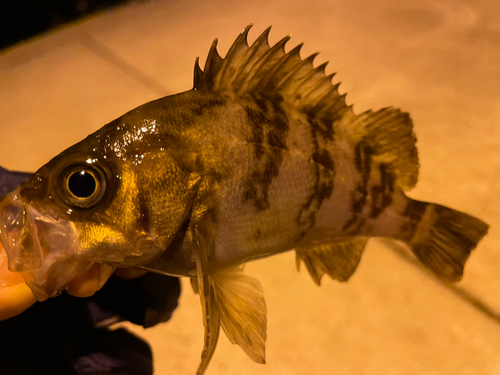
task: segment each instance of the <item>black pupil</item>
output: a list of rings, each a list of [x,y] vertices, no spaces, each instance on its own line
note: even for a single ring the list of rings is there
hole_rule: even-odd
[[[70,177],[68,181],[68,187],[72,194],[79,198],[87,198],[91,196],[95,192],[96,188],[96,183],[95,179],[93,175],[85,171],[79,171],[73,173]]]

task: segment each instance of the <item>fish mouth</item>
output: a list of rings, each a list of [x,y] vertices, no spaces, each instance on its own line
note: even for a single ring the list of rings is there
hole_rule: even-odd
[[[41,212],[24,201],[21,196],[18,188],[3,198],[0,202],[0,239],[8,257],[8,267],[10,271],[21,273],[37,300],[42,301],[60,294],[74,278],[83,274],[92,266],[93,262],[78,256],[75,252],[75,240],[77,236],[77,232],[72,222],[64,218],[58,218],[52,215]]]

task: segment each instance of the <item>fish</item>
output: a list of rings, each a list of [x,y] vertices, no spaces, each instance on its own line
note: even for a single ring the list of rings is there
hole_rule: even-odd
[[[367,241],[374,236],[403,242],[417,260],[440,279],[451,282],[461,280],[466,260],[490,227],[478,218],[437,204],[410,199],[405,193],[417,184],[419,163],[411,115],[393,107],[355,114],[324,65],[313,65],[317,53],[301,59],[301,44],[286,52],[287,36],[272,46],[268,42],[269,27],[249,46],[248,39],[251,24],[240,33],[223,59],[219,54],[216,39],[210,48],[203,71],[196,58],[193,89],[149,102],[119,117],[52,159],[0,202],[0,237],[8,257],[10,271],[20,272],[39,302],[58,295],[75,279],[97,265],[108,275],[116,267],[137,267],[153,272],[190,278],[194,291],[200,295],[205,335],[198,375],[205,372],[216,347],[221,327],[231,342],[239,345],[254,362],[265,363],[266,307],[261,282],[243,273],[243,264],[287,251],[295,251],[298,268],[303,263],[318,286],[324,275],[345,283],[357,268]]]

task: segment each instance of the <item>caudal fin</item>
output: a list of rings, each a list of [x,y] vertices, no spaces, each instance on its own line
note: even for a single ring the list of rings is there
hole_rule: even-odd
[[[488,232],[489,226],[481,220],[467,214],[439,205],[415,201],[411,201],[407,210],[409,221],[404,227],[402,239],[409,244],[414,254],[422,264],[435,273],[438,277],[452,282],[460,280],[463,274],[464,265],[471,252]]]

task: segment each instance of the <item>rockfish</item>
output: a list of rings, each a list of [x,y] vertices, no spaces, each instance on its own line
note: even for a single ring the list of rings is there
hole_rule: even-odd
[[[344,282],[354,273],[369,237],[385,237],[405,242],[421,263],[445,281],[459,281],[467,258],[489,228],[479,219],[440,205],[412,200],[403,193],[416,185],[419,165],[410,115],[392,107],[355,114],[325,71],[326,64],[313,67],[314,54],[302,60],[299,54],[302,44],[285,53],[289,35],[270,48],[268,41],[269,27],[250,47],[246,41],[251,24],[237,38],[224,58],[220,57],[214,40],[203,71],[196,59],[193,90],[155,100],[126,113],[52,159],[0,203],[1,240],[9,259],[9,269],[21,273],[39,301],[59,295],[72,280],[98,264],[103,275],[109,275],[115,267],[137,267],[164,274],[189,277],[201,299],[205,329],[205,344],[198,373],[203,374],[215,349],[220,328],[256,362],[265,363],[266,307],[260,282],[242,273],[241,264],[290,250],[296,251],[297,264],[304,263],[317,285],[324,274]]]

